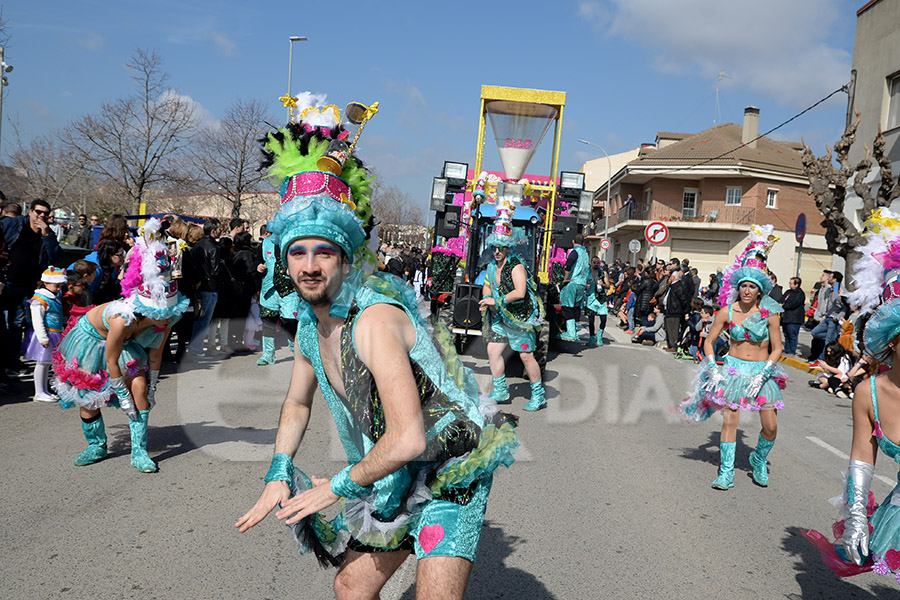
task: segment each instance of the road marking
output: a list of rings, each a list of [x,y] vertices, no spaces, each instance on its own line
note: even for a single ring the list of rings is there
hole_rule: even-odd
[[[813,436],[807,436],[807,439],[819,446],[829,451],[844,460],[849,460],[849,456],[841,451],[818,438]],[[875,478],[891,486],[893,486],[897,483],[886,477],[878,475],[874,475]]]

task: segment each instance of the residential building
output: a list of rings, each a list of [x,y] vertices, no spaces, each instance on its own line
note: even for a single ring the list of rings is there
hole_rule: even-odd
[[[857,23],[852,63],[850,95],[848,101],[847,125],[857,118],[855,113],[860,112],[860,121],[856,134],[856,142],[852,145],[848,156],[850,164],[855,165],[866,156],[866,146],[871,149],[880,125],[882,130],[888,155],[891,160],[894,178],[900,173],[900,51],[900,2],[893,0],[870,0],[857,11]],[[848,183],[845,213],[858,228],[868,215],[861,215],[862,204]],[[874,183],[873,191],[880,185],[881,175],[876,164],[866,181]]]
[[[800,142],[779,142],[759,135],[759,109],[751,106],[746,109],[743,124],[726,123],[695,134],[658,132],[655,144],[642,147],[637,156],[613,174],[611,182],[600,182],[594,193],[594,213],[599,216],[606,199],[606,186],[610,184],[611,208],[609,219],[609,235],[612,245],[608,258],[631,261],[633,257],[628,248],[632,240],[640,240],[641,250],[634,258],[689,258],[705,283],[709,274],[730,264],[744,248],[751,224],[773,224],[780,239],[769,258],[770,269],[784,282],[799,271],[805,286],[817,280],[823,269],[832,268],[833,258],[826,248],[820,213],[808,191],[808,181],[803,172]],[[644,237],[645,228],[652,222],[663,222],[669,230],[668,239],[661,245],[650,247]],[[795,226],[801,213],[806,216],[806,234],[801,255],[795,237]],[[592,161],[591,170],[596,171],[596,161]]]

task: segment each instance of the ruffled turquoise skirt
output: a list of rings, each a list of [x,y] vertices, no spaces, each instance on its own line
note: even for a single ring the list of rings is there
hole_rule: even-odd
[[[60,406],[65,409],[75,405],[92,410],[98,409],[104,406],[117,404],[115,393],[109,384],[109,374],[106,369],[105,338],[91,325],[86,316],[82,316],[78,321],[64,336],[53,356],[53,369],[54,373],[52,384],[60,398]],[[148,369],[148,356],[143,347],[134,340],[125,340],[118,362],[118,366],[125,377],[133,377]]]
[[[773,372],[763,385],[758,395],[752,399],[744,396],[750,384],[750,380],[764,368],[766,361],[746,361],[726,354],[724,364],[717,368],[725,378],[714,390],[706,390],[712,372],[705,360],[701,365],[695,378],[691,395],[678,408],[678,412],[689,421],[704,421],[715,412],[727,407],[731,410],[757,411],[765,409],[782,409],[784,405],[781,390],[786,387],[787,375],[777,363]]]
[[[891,500],[895,496],[900,498],[900,484],[898,484],[891,493],[875,511],[870,520],[873,530],[870,536],[869,548],[872,553],[884,558],[888,551],[900,552],[900,506],[893,504]],[[894,572],[900,572],[900,568],[896,568]]]

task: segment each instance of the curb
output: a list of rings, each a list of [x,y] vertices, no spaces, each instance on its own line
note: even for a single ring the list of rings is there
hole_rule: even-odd
[[[784,363],[796,369],[810,373],[814,373],[820,370],[819,369],[811,368],[807,362],[793,357],[788,357],[782,356],[779,360],[780,363]]]

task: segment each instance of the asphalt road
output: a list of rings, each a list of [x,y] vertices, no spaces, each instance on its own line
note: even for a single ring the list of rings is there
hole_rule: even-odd
[[[512,412],[520,415],[518,462],[496,476],[478,558],[469,585],[469,598],[745,598],[900,599],[900,587],[891,578],[867,574],[840,581],[822,565],[817,551],[798,534],[802,528],[828,532],[837,512],[826,500],[840,493],[850,440],[850,402],[806,387],[807,374],[790,368],[785,410],[780,413],[778,442],[770,455],[771,483],[767,490],[751,484],[748,460],[760,427],[756,415],[744,415],[739,426],[735,487],[726,493],[709,488],[716,475],[720,419],[687,425],[670,411],[685,396],[696,367],[656,349],[631,345],[618,330],[606,332],[607,345],[593,350],[568,345],[549,362],[546,379],[549,408],[535,414],[522,412],[529,386],[523,379],[511,379]],[[182,599],[329,598],[334,571],[321,570],[311,556],[299,556],[288,529],[271,517],[246,534],[237,534],[232,523],[257,500],[272,451],[280,405],[291,371],[285,348],[277,365],[257,368],[252,355],[164,373],[150,422],[149,451],[160,466],[159,474],[141,474],[130,466],[127,418],[118,410],[104,410],[112,458],[81,469],[71,465],[84,446],[76,412],[15,397],[0,400],[0,453],[4,483],[0,488],[0,598]],[[320,398],[296,463],[308,473],[329,476],[345,464],[326,405]],[[408,560],[384,591],[383,598],[413,599],[414,561]],[[896,465],[884,459],[877,465],[874,492],[883,500],[896,480]],[[486,391],[491,377],[483,357],[465,356]]]

